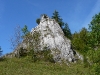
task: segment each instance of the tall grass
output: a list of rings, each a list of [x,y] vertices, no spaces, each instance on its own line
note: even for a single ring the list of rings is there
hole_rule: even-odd
[[[42,61],[36,62],[35,63],[31,61],[30,57],[25,57],[21,58],[18,59],[18,58],[7,59],[3,61],[0,62],[0,75],[90,75],[94,74],[89,70],[88,66],[86,69],[83,64],[79,63],[80,64],[76,64],[74,63],[69,66],[65,65],[67,64],[63,64],[55,63],[57,64],[53,63],[47,62]]]

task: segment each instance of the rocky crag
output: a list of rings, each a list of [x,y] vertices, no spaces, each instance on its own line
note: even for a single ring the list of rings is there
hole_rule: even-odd
[[[45,48],[45,46],[49,48],[50,49],[52,53],[50,54],[53,54],[54,57],[53,57],[56,62],[61,62],[62,60],[65,61],[70,61],[71,62],[75,60],[74,53],[74,52],[71,47],[71,41],[67,38],[65,37],[63,32],[61,28],[57,22],[53,19],[52,19],[45,15],[44,14],[41,18],[39,25],[34,28],[31,30],[31,34],[34,34],[35,31],[40,33],[41,34],[39,38],[40,40],[40,47],[42,51],[44,46]]]
[[[38,42],[39,42],[37,47],[36,45],[36,49],[39,50],[43,50],[44,47],[47,47],[50,51],[51,49],[51,53],[53,56],[53,60],[54,58],[55,62],[60,62],[64,61],[62,62],[68,62],[66,61],[72,62],[76,61],[77,58],[82,60],[83,60],[83,57],[72,49],[71,45],[71,41],[67,38],[65,37],[63,32],[61,28],[57,22],[53,19],[50,18],[46,15],[42,15],[40,21],[39,25],[37,25],[34,29],[33,27],[30,33],[32,35],[34,35],[35,32],[38,32],[40,34],[38,38],[39,38]],[[8,57],[6,56],[11,57],[17,56],[16,55],[20,52],[18,52],[21,47],[23,47],[25,50],[28,46],[28,44],[23,41],[18,48],[11,53],[4,56]],[[76,59],[75,57],[75,53],[77,57]]]

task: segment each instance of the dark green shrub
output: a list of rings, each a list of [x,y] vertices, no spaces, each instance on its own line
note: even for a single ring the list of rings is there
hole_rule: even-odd
[[[39,17],[36,21],[37,25],[38,24],[40,23],[40,19]]]
[[[92,67],[91,71],[94,72],[95,75],[100,75],[100,63],[96,63],[92,65]]]
[[[43,50],[33,51],[35,50],[32,51],[31,49],[32,54],[31,54],[33,62],[43,61],[47,62],[51,62],[54,63],[53,56],[51,53],[51,50],[46,47],[44,47]]]
[[[89,50],[87,54],[89,58],[89,61],[93,64],[94,63],[98,63],[99,62],[100,64],[100,49],[98,50]]]
[[[44,47],[43,51],[42,51],[44,59],[44,61],[54,62],[53,57],[52,53],[51,55],[51,50],[46,47]]]
[[[25,48],[24,50],[22,46],[19,50],[19,53],[20,57],[26,56],[27,54],[27,50]]]

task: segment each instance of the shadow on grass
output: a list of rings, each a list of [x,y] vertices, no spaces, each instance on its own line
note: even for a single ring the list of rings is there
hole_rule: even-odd
[[[0,57],[0,62],[8,60],[6,58],[2,57]]]

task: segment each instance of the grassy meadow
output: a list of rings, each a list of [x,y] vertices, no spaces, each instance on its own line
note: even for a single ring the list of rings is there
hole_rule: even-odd
[[[79,62],[75,64],[76,63],[73,63],[68,66],[65,64],[54,63],[46,62],[42,61],[36,62],[35,63],[31,61],[30,57],[26,57],[22,58],[18,58],[20,59],[16,58],[12,58],[6,59],[2,61],[0,61],[0,75],[94,75],[93,72],[92,73],[88,67],[84,67],[84,64],[83,64]]]

